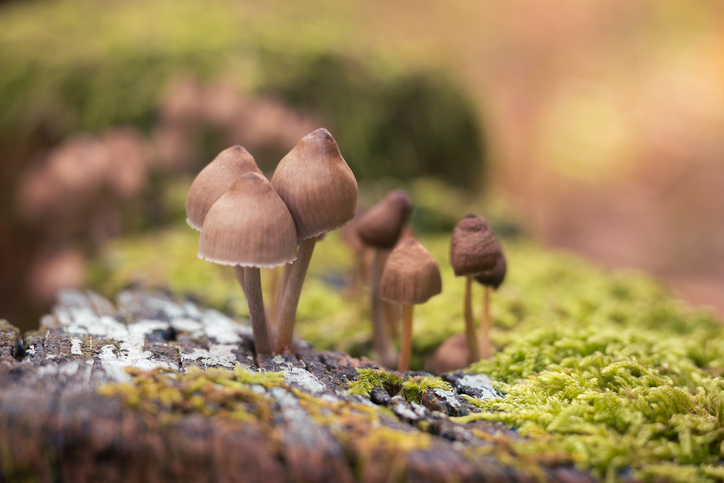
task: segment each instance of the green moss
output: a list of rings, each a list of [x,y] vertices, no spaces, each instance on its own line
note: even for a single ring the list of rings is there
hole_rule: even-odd
[[[457,419],[460,423],[480,419],[502,422],[518,429],[518,433],[529,438],[515,443],[529,452],[539,452],[547,448],[568,453],[580,467],[593,470],[598,477],[612,481],[629,468],[643,481],[654,480],[663,473],[660,464],[665,461],[672,481],[716,481],[706,469],[718,464],[724,456],[724,380],[712,375],[720,373],[723,341],[708,317],[690,316],[690,333],[686,338],[671,330],[655,330],[644,317],[622,323],[595,316],[574,326],[559,323],[524,334],[491,360],[478,363],[471,370],[490,374],[501,383],[497,387],[507,395],[504,399],[469,400],[483,408],[483,412]]]
[[[452,390],[451,385],[438,377],[418,376],[406,378],[402,384],[401,394],[404,399],[410,402],[420,403],[423,394],[425,394],[428,390],[433,389]]]
[[[348,393],[354,395],[359,395],[368,397],[373,389],[378,387],[381,388],[386,387],[397,388],[393,391],[396,393],[403,385],[403,381],[401,377],[384,369],[357,369],[358,373],[358,379],[349,383]]]

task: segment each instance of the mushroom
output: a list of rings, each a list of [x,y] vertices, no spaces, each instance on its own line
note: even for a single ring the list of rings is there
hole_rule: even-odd
[[[491,357],[492,353],[492,345],[490,339],[491,320],[490,313],[490,287],[496,290],[501,285],[505,278],[507,269],[507,263],[505,257],[501,251],[497,258],[494,266],[491,270],[474,275],[475,280],[484,286],[483,307],[481,318],[481,324],[480,347],[481,357],[485,359]]]
[[[425,303],[431,297],[440,293],[442,289],[442,283],[439,268],[437,263],[429,251],[418,241],[411,237],[407,237],[398,244],[388,257],[379,287],[380,299],[403,305],[403,326],[400,356],[398,370],[405,371],[409,369],[412,349],[412,329],[414,310],[414,305]]]
[[[397,359],[394,348],[386,332],[384,324],[384,308],[378,295],[380,281],[388,252],[397,244],[411,212],[412,204],[408,194],[402,190],[395,190],[390,193],[381,201],[362,216],[357,225],[357,234],[364,243],[375,249],[375,254],[370,275],[370,289],[371,315],[373,327],[373,347],[378,361],[384,366],[392,367]]]
[[[491,229],[482,217],[473,214],[469,214],[455,225],[451,240],[451,262],[456,276],[466,276],[466,290],[464,302],[464,311],[467,337],[471,355],[474,362],[480,359],[480,353],[475,332],[475,327],[472,312],[471,294],[473,277],[480,273],[493,269],[497,259],[501,254],[501,248]]]
[[[257,352],[273,354],[273,340],[265,317],[259,268],[271,268],[294,261],[297,238],[293,220],[286,206],[267,179],[258,173],[252,172],[240,176],[208,211],[201,230],[198,257],[219,264],[243,267],[244,285]]]
[[[196,230],[201,230],[208,212],[214,204],[240,176],[250,172],[262,174],[251,154],[243,147],[236,145],[222,151],[214,160],[201,170],[194,180],[189,190],[185,205],[187,217],[187,223]],[[238,265],[234,267],[236,277],[246,294],[244,268]]]
[[[320,128],[304,137],[280,162],[272,178],[271,183],[288,208],[295,223],[299,245],[296,262],[290,267],[286,267],[281,286],[277,317],[277,351],[281,353],[292,349],[296,311],[303,283],[316,242],[319,237],[350,222],[355,216],[358,188],[354,175],[342,156],[335,140],[326,129]]]

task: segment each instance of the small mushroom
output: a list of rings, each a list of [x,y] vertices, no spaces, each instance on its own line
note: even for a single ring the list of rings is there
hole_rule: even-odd
[[[362,216],[357,225],[357,233],[360,239],[367,245],[375,248],[375,254],[370,275],[370,291],[371,313],[373,328],[373,346],[378,362],[387,367],[393,367],[397,357],[393,346],[385,328],[385,310],[379,296],[379,286],[388,253],[398,242],[412,210],[412,203],[407,193],[402,190],[395,190],[390,193],[381,201]]]
[[[469,346],[465,334],[459,333],[448,338],[439,346],[425,367],[427,371],[437,375],[463,369],[472,363]]]
[[[480,355],[472,312],[472,280],[475,275],[493,269],[498,258],[501,254],[501,248],[491,229],[482,217],[473,214],[469,214],[459,222],[454,228],[451,240],[451,262],[456,276],[466,276],[466,292],[464,302],[464,309],[467,339],[473,361],[479,360]]]
[[[265,317],[259,268],[271,268],[294,261],[297,238],[293,220],[286,206],[267,179],[262,175],[252,172],[239,177],[208,211],[202,227],[198,257],[219,264],[244,267],[244,285],[257,352],[273,354],[273,340]]]
[[[481,316],[481,324],[480,345],[481,357],[485,359],[492,356],[492,344],[490,340],[491,319],[490,314],[490,288],[497,290],[504,280],[506,275],[507,267],[507,263],[505,257],[501,251],[494,266],[491,270],[475,275],[475,280],[484,286],[483,304],[483,308]]]
[[[317,240],[328,232],[346,225],[354,218],[357,203],[358,187],[354,175],[342,156],[335,140],[326,129],[320,128],[304,137],[280,162],[271,180],[273,186],[288,208],[295,223],[299,245],[296,263],[285,269],[280,288],[280,302],[278,306],[277,323],[278,332],[277,349],[280,353],[291,350],[298,302],[307,269]]]
[[[389,255],[379,287],[379,296],[383,300],[403,305],[403,327],[400,357],[398,367],[401,372],[409,369],[412,349],[412,328],[415,305],[424,303],[442,290],[442,283],[438,264],[428,250],[419,242],[412,237],[408,237],[400,242]]]

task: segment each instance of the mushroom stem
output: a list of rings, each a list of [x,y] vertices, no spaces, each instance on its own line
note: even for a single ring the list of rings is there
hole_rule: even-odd
[[[302,287],[317,239],[317,237],[306,239],[300,241],[296,260],[289,269],[289,276],[282,278],[282,285],[280,293],[280,303],[278,307],[277,334],[276,348],[278,353],[291,352],[293,344],[293,336],[296,317],[296,312]],[[287,267],[285,267],[285,275],[287,275]]]
[[[480,360],[480,355],[473,316],[472,309],[472,284],[473,276],[466,276],[466,288],[464,302],[464,310],[466,330],[466,336],[470,351],[472,361],[474,362]]]
[[[266,354],[273,354],[272,349],[273,345],[271,336],[265,313],[261,284],[260,269],[256,267],[247,267],[240,269],[243,273],[245,282],[245,292],[249,309],[249,313],[254,337],[257,354],[261,353]],[[237,266],[236,268],[242,268]]]
[[[237,264],[234,268],[235,274],[238,282],[244,293],[246,298],[246,291],[245,272],[245,268],[238,265]]]
[[[270,299],[268,305],[269,308],[267,312],[272,328],[276,322],[276,317],[278,305],[278,299],[280,284],[279,267],[273,267],[271,271],[270,288],[269,286],[270,294]]]
[[[383,301],[379,297],[379,287],[385,262],[387,255],[384,250],[376,249],[370,277],[370,286],[371,314],[373,326],[373,346],[376,356],[376,360],[382,365],[389,368],[394,366],[397,356],[388,336],[385,318]]]
[[[490,339],[491,320],[490,317],[490,287],[486,285],[484,289],[483,307],[481,319],[480,355],[482,359],[487,359],[491,357],[492,353],[492,345]]]
[[[279,282],[277,290],[277,296],[276,303],[274,320],[275,326],[279,326],[279,320],[283,298],[285,292],[285,288],[289,279],[291,271],[293,267],[293,263],[288,263],[284,265],[282,276]]]
[[[244,293],[248,304],[248,297],[246,288],[245,273],[245,268],[238,265],[234,267],[236,277]],[[264,305],[264,316],[268,328],[268,332],[273,340],[274,332],[271,318],[270,320],[269,312]]]
[[[412,331],[414,312],[414,305],[403,305],[403,324],[401,348],[398,370],[401,371],[405,371],[409,370],[412,350]]]

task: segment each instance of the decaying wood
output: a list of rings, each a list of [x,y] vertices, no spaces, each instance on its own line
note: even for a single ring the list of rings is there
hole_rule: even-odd
[[[265,481],[334,482],[407,480],[412,481],[535,481],[535,474],[513,465],[504,465],[494,456],[496,443],[473,436],[475,431],[516,436],[502,426],[480,422],[462,425],[448,419],[477,410],[459,395],[496,396],[486,376],[446,374],[455,391],[434,390],[423,395],[422,404],[413,404],[378,387],[368,398],[347,395],[348,383],[358,377],[357,368],[377,368],[372,361],[332,352],[319,352],[304,342],[297,343],[295,354],[255,357],[249,322],[234,320],[216,311],[158,293],[126,290],[117,297],[116,306],[93,292],[63,291],[53,312],[42,319],[40,329],[26,334],[18,342],[18,330],[0,320],[0,481],[168,481]],[[146,414],[123,406],[120,399],[99,395],[98,388],[104,384],[132,381],[126,369],[130,366],[146,370],[161,367],[183,372],[192,366],[233,368],[238,365],[250,371],[283,371],[285,385],[260,390],[273,401],[273,422],[268,428],[195,413],[185,415],[165,425]],[[373,424],[415,436],[423,428],[430,436],[430,445],[398,452],[383,444],[372,446],[357,439],[354,432],[367,429],[341,429],[312,417],[300,398],[303,393],[334,403],[390,408]],[[592,481],[588,475],[564,467],[540,469],[537,477],[557,482]],[[488,456],[472,450],[488,445]]]

